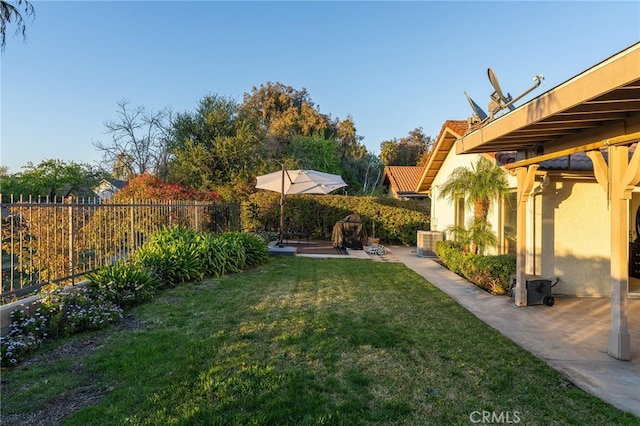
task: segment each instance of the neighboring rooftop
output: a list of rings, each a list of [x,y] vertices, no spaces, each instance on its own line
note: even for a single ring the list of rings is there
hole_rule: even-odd
[[[424,168],[417,166],[386,166],[384,169],[383,185],[388,182],[394,194],[398,197],[425,197],[425,194],[417,194],[416,189]]]

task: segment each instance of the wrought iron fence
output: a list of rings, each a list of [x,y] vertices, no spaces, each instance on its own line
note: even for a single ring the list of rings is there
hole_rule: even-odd
[[[149,235],[166,226],[181,226],[202,231],[221,232],[239,229],[239,209],[237,205],[220,203],[164,200],[135,200],[128,203],[105,201],[96,198],[86,199],[71,198],[61,199],[22,197],[4,200],[0,195],[2,252],[0,264],[2,272],[2,291],[0,295],[3,304],[32,294],[44,285],[55,283],[66,285],[74,285],[79,277],[103,265],[128,256],[147,239]]]

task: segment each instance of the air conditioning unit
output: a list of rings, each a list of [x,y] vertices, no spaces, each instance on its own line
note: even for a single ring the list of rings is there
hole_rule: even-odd
[[[435,250],[436,242],[443,240],[444,236],[443,232],[435,231],[417,231],[417,255],[420,257],[431,257],[436,256]]]

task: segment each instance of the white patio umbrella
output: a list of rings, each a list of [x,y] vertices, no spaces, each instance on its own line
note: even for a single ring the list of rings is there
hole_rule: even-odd
[[[256,188],[277,192],[281,194],[280,203],[280,217],[279,246],[283,247],[284,217],[284,210],[285,196],[289,194],[327,194],[337,189],[347,186],[341,176],[312,170],[286,170],[284,166],[281,171],[275,172],[257,177],[257,181]]]

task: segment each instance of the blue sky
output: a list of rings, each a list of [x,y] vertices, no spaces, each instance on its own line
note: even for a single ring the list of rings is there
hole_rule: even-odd
[[[60,159],[97,165],[102,157],[92,142],[110,142],[103,123],[116,119],[117,101],[124,99],[154,111],[170,106],[174,112],[194,111],[199,100],[212,93],[241,101],[244,94],[266,82],[279,82],[299,90],[306,88],[320,112],[343,119],[350,115],[369,150],[378,154],[382,141],[403,137],[419,126],[425,134],[435,138],[446,119],[465,119],[472,114],[464,93],[468,92],[480,106],[486,109],[492,89],[486,74],[489,67],[495,71],[503,90],[517,96],[531,86],[534,75],[545,74],[544,84],[516,104],[521,105],[640,40],[640,2],[512,1],[311,2],[125,1],[34,1],[36,19],[28,24],[26,42],[13,34],[14,27],[9,28],[6,48],[1,57],[1,139],[0,162],[14,174],[30,161],[36,164],[45,159]]]

